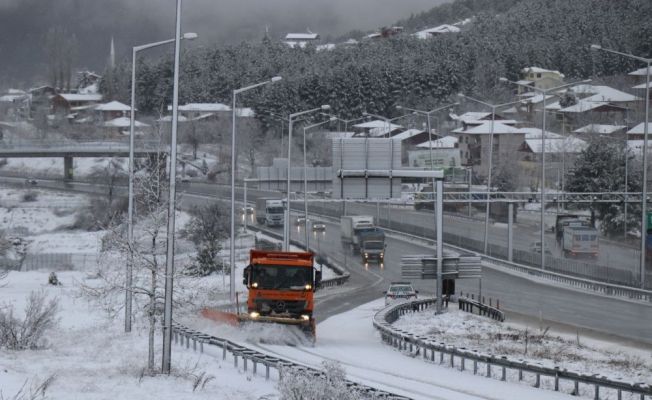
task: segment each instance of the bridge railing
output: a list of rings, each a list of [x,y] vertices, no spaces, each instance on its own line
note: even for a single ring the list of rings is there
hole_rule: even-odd
[[[0,140],[0,149],[5,150],[23,151],[28,150],[75,150],[94,149],[111,151],[116,150],[123,151],[129,149],[129,141],[125,139],[117,140],[71,140],[67,139],[47,140],[33,140],[21,139],[19,140]],[[134,147],[137,150],[155,150],[159,149],[163,151],[167,150],[168,145],[158,140],[135,140]]]

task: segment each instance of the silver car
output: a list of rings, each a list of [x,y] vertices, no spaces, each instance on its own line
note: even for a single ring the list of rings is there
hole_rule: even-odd
[[[385,305],[388,305],[394,302],[399,301],[416,300],[417,298],[418,291],[414,289],[411,283],[407,282],[392,282],[389,287],[385,294]]]

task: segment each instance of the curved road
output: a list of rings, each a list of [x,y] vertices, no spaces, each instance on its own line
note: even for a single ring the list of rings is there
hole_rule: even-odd
[[[484,296],[500,300],[502,308],[516,314],[516,318],[532,323],[549,321],[562,324],[571,331],[576,327],[645,343],[652,344],[652,305],[611,297],[604,296],[524,276],[487,264],[483,270],[482,291]],[[405,254],[415,254],[434,253],[434,247],[423,241],[389,235],[386,260],[384,268],[372,265],[365,269],[357,257],[346,256],[346,266],[352,275],[349,284],[354,289],[322,300],[316,317],[321,320],[379,298],[392,281],[400,280],[400,257]],[[220,186],[201,184],[179,186],[180,198],[186,204],[211,202],[206,196],[228,198],[229,189]],[[320,251],[345,264],[345,253],[341,246],[338,225],[325,220],[328,229],[319,240]],[[65,183],[58,181],[39,181],[38,187],[96,193],[104,191],[101,186],[81,183]],[[457,290],[477,293],[478,281],[458,281]],[[416,288],[425,293],[433,293],[434,281],[416,282]],[[252,201],[257,197],[275,193],[252,191],[248,192],[248,200]],[[293,226],[293,238],[300,240],[304,237]],[[22,183],[23,179],[2,178],[3,182]],[[478,222],[477,231],[482,230],[482,224]],[[428,225],[431,221],[426,220],[423,225]],[[313,240],[312,245],[318,244]]]

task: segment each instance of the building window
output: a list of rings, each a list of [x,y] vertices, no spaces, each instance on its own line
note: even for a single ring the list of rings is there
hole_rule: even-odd
[[[541,78],[542,76],[542,74],[541,73],[537,73],[537,78]]]

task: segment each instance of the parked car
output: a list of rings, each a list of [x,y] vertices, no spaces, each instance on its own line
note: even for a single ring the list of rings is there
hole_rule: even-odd
[[[541,254],[541,241],[538,241],[531,243],[529,247],[529,251],[532,252],[536,253]],[[545,248],[545,254],[547,255],[551,255],[552,253],[550,249],[546,243]]]
[[[392,282],[389,287],[385,294],[385,305],[388,305],[396,301],[416,300],[417,298],[418,291],[414,289],[411,283],[407,282]]]
[[[323,232],[326,230],[326,226],[325,223],[321,222],[314,222],[312,225],[312,231],[315,232]]]
[[[27,178],[25,181],[25,184],[28,185],[37,185],[37,181],[36,180],[31,178]]]

